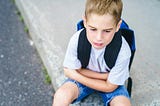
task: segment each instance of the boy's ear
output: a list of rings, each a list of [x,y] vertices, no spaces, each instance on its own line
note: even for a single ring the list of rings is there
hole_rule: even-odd
[[[86,29],[86,24],[87,26],[86,22],[87,22],[86,16],[83,15],[82,17],[84,26]]]
[[[122,22],[122,19],[118,22],[116,32],[119,30]]]

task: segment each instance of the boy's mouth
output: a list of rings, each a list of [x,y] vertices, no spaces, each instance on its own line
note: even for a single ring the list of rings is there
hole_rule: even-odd
[[[93,44],[98,47],[104,46],[103,45],[103,43],[98,43],[94,42]]]

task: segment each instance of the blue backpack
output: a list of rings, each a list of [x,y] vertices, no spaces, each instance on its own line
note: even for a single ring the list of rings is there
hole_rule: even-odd
[[[131,29],[129,27],[125,21],[123,20],[122,19],[122,23],[119,30],[113,38],[113,39],[110,44],[106,46],[104,56],[105,61],[107,65],[111,70],[113,66],[114,66],[116,61],[121,47],[122,41],[121,35],[123,36],[129,45],[131,52],[131,56],[129,65],[129,69],[130,69],[134,56],[136,48],[135,43],[134,31]],[[81,29],[83,29],[80,34],[78,44],[77,52],[78,58],[80,61],[82,65],[82,68],[86,68],[89,62],[91,49],[91,45],[87,39],[86,35],[86,31],[84,27],[83,20],[82,20],[77,23],[77,31]],[[131,96],[132,84],[132,78],[130,77],[128,78],[127,89],[128,91],[130,96]]]

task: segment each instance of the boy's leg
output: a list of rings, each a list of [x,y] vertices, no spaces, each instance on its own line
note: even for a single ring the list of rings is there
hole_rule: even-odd
[[[72,103],[72,101],[78,97],[78,95],[79,91],[77,85],[75,83],[69,82],[67,82],[63,84],[56,92],[54,96],[53,105],[51,106],[69,106],[70,103]]]
[[[130,99],[128,92],[124,86],[120,86],[114,91],[109,93],[99,92],[103,99],[105,106],[131,106]]]
[[[78,82],[74,80],[70,79],[68,79],[56,92],[54,97],[53,106],[69,106],[69,104],[81,101],[83,98],[90,94],[94,92],[94,90],[85,86]]]
[[[110,106],[131,106],[130,100],[126,97],[124,96],[118,96],[114,98],[113,99],[110,103]]]

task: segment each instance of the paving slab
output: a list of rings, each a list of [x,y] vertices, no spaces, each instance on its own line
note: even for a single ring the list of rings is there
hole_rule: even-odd
[[[123,16],[127,21],[131,27],[135,30],[136,42],[137,49],[134,60],[131,72],[131,77],[132,75],[134,80],[132,100],[134,104],[134,106],[159,106],[160,104],[160,84],[159,80],[160,80],[159,74],[160,76],[160,70],[159,72],[160,66],[160,61],[159,63],[160,55],[159,57],[160,51],[159,47],[160,43],[158,40],[159,40],[160,28],[160,20],[157,20],[157,17],[160,16],[160,11],[159,13],[160,7],[160,1],[158,0],[133,0],[135,1],[128,0],[124,0],[124,12]]]

